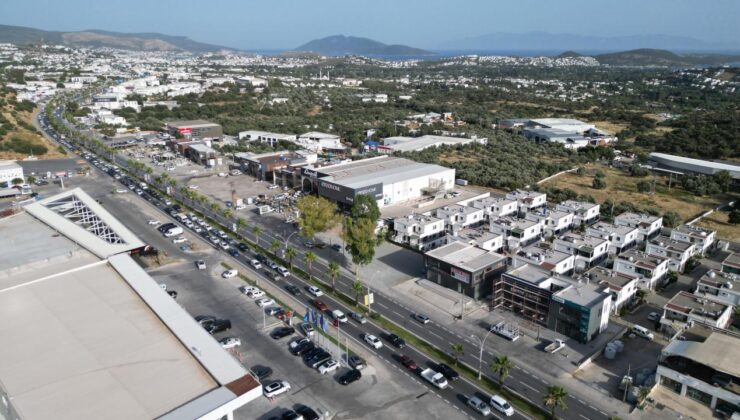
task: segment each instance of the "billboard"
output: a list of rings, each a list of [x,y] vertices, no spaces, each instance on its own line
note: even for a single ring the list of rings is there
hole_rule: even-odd
[[[452,277],[456,279],[466,283],[470,283],[470,274],[466,272],[455,267],[450,267],[450,273]]]
[[[376,200],[382,198],[382,193],[383,187],[382,182],[357,189],[350,188],[329,181],[319,180],[318,185],[318,194],[331,200],[347,204],[352,204],[356,195],[363,194],[368,194],[374,197]]]

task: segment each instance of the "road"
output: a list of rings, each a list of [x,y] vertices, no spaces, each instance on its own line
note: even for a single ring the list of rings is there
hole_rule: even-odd
[[[449,352],[452,344],[464,342],[472,343],[469,337],[463,337],[451,330],[433,322],[423,325],[412,319],[413,309],[381,292],[375,291],[373,309],[386,318],[401,326],[442,351]],[[542,406],[542,400],[550,383],[534,372],[515,366],[505,384],[536,404]],[[607,413],[568,390],[569,394],[567,404],[569,418],[604,419],[610,417]],[[476,394],[483,395],[481,390],[466,380],[460,380],[447,390],[429,390],[437,393],[451,403],[467,408],[464,403],[465,396]],[[226,219],[220,214],[214,214],[210,209],[179,196],[179,191],[175,191],[174,195],[196,210],[226,226],[232,225],[235,221]],[[265,232],[256,237],[251,231],[243,230],[240,234],[268,250],[273,239],[285,242],[284,238]],[[337,289],[350,297],[355,295],[350,286],[355,281],[349,272],[342,271],[336,281]],[[295,234],[291,243],[299,253],[293,261],[293,265],[307,272],[303,257],[306,251]],[[326,272],[328,262],[318,258],[312,265],[312,274],[320,278],[325,282],[329,282]],[[434,363],[431,359],[417,350],[407,347],[404,351],[422,365],[430,365]],[[497,354],[495,348],[490,345],[485,348],[483,360],[484,374],[491,371],[486,368]],[[472,367],[478,368],[478,351],[464,354],[460,360]],[[397,363],[392,359],[397,353],[385,346],[375,353],[389,363]],[[349,326],[344,334],[360,343],[362,331],[355,326]],[[381,337],[386,332],[371,321],[362,329]],[[349,309],[330,298],[325,298],[331,309],[340,308],[346,313]],[[302,280],[291,276],[290,282],[301,284]],[[164,207],[163,203],[153,203],[158,205],[161,211]],[[117,163],[125,165],[120,159]]]

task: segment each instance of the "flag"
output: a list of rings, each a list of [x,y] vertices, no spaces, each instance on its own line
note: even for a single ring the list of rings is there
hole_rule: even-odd
[[[304,323],[309,321],[309,309],[307,306],[306,311],[306,312],[303,318]]]
[[[325,322],[324,315],[323,314],[320,315],[319,324],[320,328],[322,328],[325,332],[326,330],[325,326]]]
[[[312,322],[315,326],[317,324],[318,320],[318,315],[315,309],[313,310],[312,311],[312,317],[311,315]]]

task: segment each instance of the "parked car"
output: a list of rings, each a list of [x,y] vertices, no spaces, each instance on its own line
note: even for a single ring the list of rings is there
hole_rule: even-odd
[[[273,371],[272,368],[266,366],[256,365],[251,368],[251,372],[261,381],[265,380],[267,378],[272,375]]]
[[[275,381],[263,387],[263,394],[268,398],[272,398],[287,392],[291,389],[290,384],[286,381]]]
[[[214,334],[221,332],[226,331],[231,329],[231,324],[230,320],[224,320],[218,319],[205,326],[206,329],[209,333]]]
[[[357,370],[361,370],[365,367],[365,363],[363,359],[358,356],[353,356],[348,357],[348,365],[352,368]]]
[[[300,327],[303,332],[307,337],[311,337],[315,334],[315,330],[312,324],[308,322],[303,322]]]
[[[264,307],[268,306],[276,304],[275,303],[275,301],[273,299],[269,298],[261,298],[256,301],[256,304],[260,307]]]
[[[196,268],[200,270],[205,270],[206,268],[206,263],[202,260],[199,260],[195,261]]]
[[[219,341],[219,342],[224,349],[228,349],[241,346],[241,340],[237,337],[227,337],[220,340]]]
[[[661,314],[657,312],[651,312],[647,317],[648,320],[653,322],[657,321],[661,318]]]
[[[341,248],[342,249],[340,244],[333,244],[332,246],[331,244],[331,249],[335,250],[333,251],[341,252]]]
[[[365,334],[364,336],[364,340],[367,344],[376,349],[379,349],[383,347],[383,345],[381,341],[375,336],[371,334]]]
[[[311,340],[305,337],[301,337],[292,341],[288,344],[290,350],[292,350],[304,344],[311,342]]]
[[[253,299],[260,298],[264,296],[265,296],[265,292],[261,290],[257,289],[247,293],[247,296]]]
[[[223,272],[222,275],[223,278],[232,278],[237,276],[238,275],[238,271],[234,269],[230,269]]]
[[[285,313],[285,310],[281,307],[277,306],[275,307],[271,307],[267,309],[266,310],[266,314],[270,316],[277,316],[281,315]]]
[[[321,417],[319,415],[316,411],[309,407],[304,405],[300,405],[295,409],[296,413],[302,416],[303,420],[320,420]]]
[[[260,289],[257,288],[252,286],[241,286],[239,289],[241,293],[242,293],[246,295],[253,292],[260,290]]]
[[[399,359],[400,363],[404,366],[410,370],[415,371],[418,367],[415,361],[408,356],[404,355],[402,355]]]
[[[180,236],[182,237],[178,237],[172,240],[172,243],[176,244],[183,243],[187,241],[187,238]]]
[[[331,360],[325,362],[318,366],[317,371],[318,369],[319,373],[323,375],[334,371],[338,369],[340,365],[339,364],[336,360],[331,359]]]
[[[270,336],[274,339],[280,339],[286,337],[295,333],[295,329],[291,327],[279,327],[277,328],[271,332]]]
[[[161,223],[157,220],[151,219],[152,220],[148,220],[148,224],[151,225],[157,225]]]
[[[339,378],[339,383],[343,385],[348,385],[360,379],[362,375],[360,371],[356,369],[352,369],[343,375]]]

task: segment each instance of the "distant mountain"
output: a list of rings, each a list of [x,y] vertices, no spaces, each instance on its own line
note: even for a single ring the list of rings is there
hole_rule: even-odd
[[[235,50],[225,47],[197,42],[183,36],[173,36],[156,33],[120,33],[97,30],[89,30],[72,32],[48,31],[32,28],[16,26],[0,25],[0,43],[10,43],[21,45],[40,43],[59,44],[75,47],[104,47],[144,51],[187,51],[196,53],[213,52],[224,50]]]
[[[699,53],[677,54],[670,51],[657,49],[637,49],[628,51],[604,54],[593,56],[602,64],[629,66],[663,66],[674,67],[704,65],[721,65],[736,62],[740,62],[740,55],[715,54]]]
[[[403,45],[389,45],[370,39],[350,36],[337,35],[311,41],[296,48],[295,51],[299,51],[314,52],[330,56],[357,55],[433,55],[434,53],[424,50]]]
[[[740,43],[729,44],[711,43],[688,37],[665,35],[642,35],[607,37],[603,36],[588,36],[569,34],[554,34],[543,32],[531,32],[522,34],[506,33],[495,33],[454,41],[441,45],[440,49],[454,50],[501,51],[561,51],[565,50],[606,52],[611,51],[622,51],[643,48],[664,49],[678,51],[727,51],[740,50]]]

